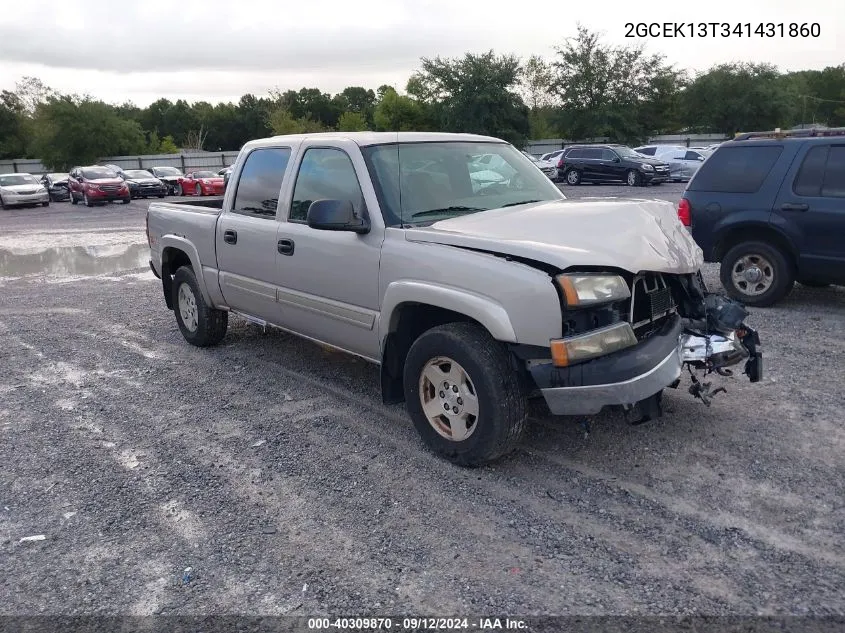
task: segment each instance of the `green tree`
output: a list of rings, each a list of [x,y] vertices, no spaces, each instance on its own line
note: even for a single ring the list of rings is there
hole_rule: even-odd
[[[1,91],[0,96],[0,158],[13,158],[24,157],[28,155],[27,131],[30,122],[22,104],[17,94],[9,91]]]
[[[35,152],[48,168],[59,170],[68,169],[75,165],[94,163],[104,156],[135,154],[143,152],[146,145],[146,138],[137,122],[120,118],[112,105],[89,98],[63,95],[58,97],[52,96],[37,108],[35,122],[38,133],[35,139]]]
[[[157,153],[166,154],[174,154],[179,153],[179,148],[174,141],[173,137],[168,135],[163,138],[160,143]]]
[[[822,70],[812,70],[790,73],[784,78],[792,83],[793,91],[798,97],[795,117],[797,123],[808,123],[819,122],[834,127],[845,126],[845,64],[827,67]]]
[[[799,100],[794,82],[785,81],[776,68],[770,64],[734,63],[718,65],[697,76],[684,91],[683,100],[687,122],[690,127],[721,132],[731,136],[740,131],[768,130],[777,127],[790,127],[794,121]]]
[[[348,132],[363,131],[370,129],[364,114],[357,112],[344,112],[340,117],[338,123],[338,130]]]
[[[335,95],[332,99],[338,109],[343,113],[349,112],[362,115],[369,126],[372,122],[372,118],[377,96],[373,90],[357,86],[346,87],[342,92]],[[340,118],[337,123],[340,125]]]
[[[383,93],[374,113],[374,123],[377,130],[382,131],[417,131],[425,129],[425,117],[421,104],[408,96],[399,94],[392,88],[387,88]]]
[[[615,47],[602,43],[600,34],[578,24],[576,37],[566,39],[562,47],[557,48],[552,66],[554,74],[553,89],[561,106],[559,124],[564,135],[573,140],[579,140],[602,136],[608,136],[622,140],[634,140],[646,136],[654,122],[645,120],[641,115],[644,109],[656,95],[665,96],[657,84],[675,72],[662,55],[648,55],[642,46],[626,47]]]
[[[448,131],[487,134],[500,137],[517,144],[522,144],[529,133],[528,109],[517,92],[520,86],[521,72],[519,59],[512,55],[496,56],[492,50],[479,55],[468,53],[461,58],[445,59],[438,57],[433,59],[423,58],[420,71],[414,73],[408,83],[407,90],[420,101],[429,105],[433,119],[440,128]]]

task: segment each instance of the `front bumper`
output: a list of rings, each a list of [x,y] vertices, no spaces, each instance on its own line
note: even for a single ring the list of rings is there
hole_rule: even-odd
[[[670,173],[668,171],[664,172],[643,172],[643,179],[648,183],[655,183],[660,182],[660,183],[668,181],[670,177]]]
[[[54,187],[49,190],[49,195],[53,201],[61,201],[66,200],[70,198],[70,193],[68,188],[64,187]]]
[[[594,415],[607,406],[636,404],[656,394],[679,379],[683,365],[682,322],[679,317],[672,318],[654,335],[632,348],[569,367],[556,367],[549,361],[529,365],[529,371],[540,390],[551,412],[556,415]]]
[[[40,192],[41,193],[29,194],[2,193],[3,202],[8,206],[35,204],[42,204],[50,201],[50,197],[48,191]]]

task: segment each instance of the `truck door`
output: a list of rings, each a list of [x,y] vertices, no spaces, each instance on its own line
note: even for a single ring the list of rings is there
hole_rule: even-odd
[[[234,310],[274,323],[280,321],[275,286],[278,223],[276,213],[284,175],[291,155],[291,149],[287,147],[263,147],[254,149],[246,158],[239,177],[235,181],[236,188],[231,206],[221,214],[217,224],[216,247],[220,287],[227,305]]]
[[[327,146],[315,139],[303,143],[297,155],[294,175],[285,195],[287,220],[279,225],[276,273],[279,302],[285,326],[294,331],[371,359],[378,359],[380,347],[375,323],[380,305],[379,288],[379,264],[384,225],[366,167],[357,145],[349,141],[339,141]],[[321,199],[351,200],[356,213],[369,218],[372,229],[367,234],[312,229],[305,223],[310,202]]]
[[[805,143],[799,152],[784,180],[773,208],[772,222],[782,226],[792,237],[799,253],[799,280],[845,283],[845,143],[836,143],[825,144]]]

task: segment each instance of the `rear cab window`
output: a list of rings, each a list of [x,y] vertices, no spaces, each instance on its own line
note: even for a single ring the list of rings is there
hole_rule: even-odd
[[[738,145],[722,147],[703,163],[688,187],[688,191],[696,191],[730,193],[754,193],[758,191],[784,151],[783,145]]]

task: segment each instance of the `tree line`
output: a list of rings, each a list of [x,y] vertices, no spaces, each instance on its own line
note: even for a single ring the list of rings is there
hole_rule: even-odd
[[[278,134],[335,130],[346,131],[448,131],[487,134],[521,145],[529,139],[561,137],[576,140],[604,137],[633,144],[653,135],[673,133],[721,133],[791,127],[799,123],[822,122],[831,126],[845,126],[845,64],[814,70],[783,73],[772,65],[742,62],[718,65],[697,74],[675,67],[661,54],[650,54],[641,46],[614,46],[604,43],[600,34],[579,26],[576,36],[566,39],[549,60],[536,55],[525,59],[492,51],[455,58],[423,58],[401,93],[387,84],[375,90],[353,85],[333,95],[316,88],[270,92],[263,97],[245,93],[236,104],[160,99],[142,109],[130,102],[115,106],[86,95],[61,94],[32,77],[24,77],[14,89],[0,92],[0,158],[40,158],[49,168],[59,169],[113,155],[176,153],[181,149],[238,150],[247,140]]]

